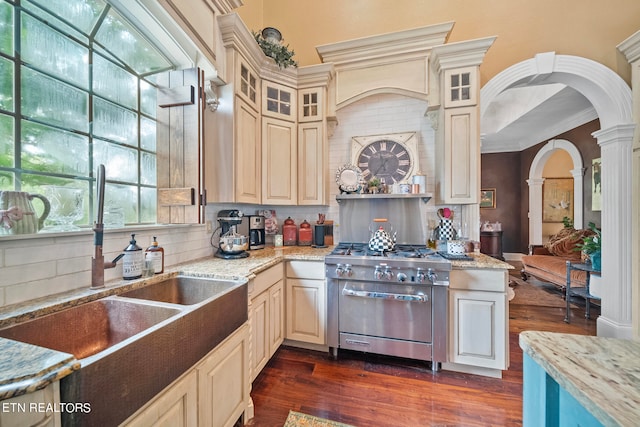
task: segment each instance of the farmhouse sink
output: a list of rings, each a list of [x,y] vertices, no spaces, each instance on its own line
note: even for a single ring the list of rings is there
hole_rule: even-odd
[[[140,299],[184,305],[194,305],[223,294],[238,285],[238,281],[182,276],[176,276],[147,286],[120,294],[123,297]]]
[[[104,351],[180,313],[179,309],[169,307],[135,303],[113,298],[106,298],[74,307],[9,327],[0,331],[0,337],[8,338],[59,351],[72,354],[78,359],[84,359]]]

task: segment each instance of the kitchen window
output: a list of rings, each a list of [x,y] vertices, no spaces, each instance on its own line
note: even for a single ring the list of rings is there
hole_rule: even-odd
[[[94,179],[98,164],[106,164],[106,189],[105,212],[112,210],[122,213],[126,224],[156,223],[156,90],[154,76],[176,67],[168,54],[155,46],[151,37],[131,24],[123,14],[105,0],[0,0],[0,190],[13,190],[46,195],[52,204],[52,210],[46,223],[50,227],[89,227],[94,221]],[[70,192],[59,191],[61,187],[74,189],[72,200],[60,195]]]

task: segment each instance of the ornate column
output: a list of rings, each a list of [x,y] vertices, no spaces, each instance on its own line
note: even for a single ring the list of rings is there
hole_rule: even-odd
[[[624,54],[631,67],[632,75],[631,79],[633,110],[633,116],[636,128],[632,151],[632,166],[633,170],[632,181],[632,198],[631,239],[632,243],[631,252],[632,310],[633,338],[640,341],[640,195],[640,131],[637,127],[640,123],[640,30],[624,41],[617,47],[620,52]]]
[[[614,167],[602,167],[602,206],[601,225],[603,234],[602,245],[602,272],[603,294],[601,314],[597,322],[597,335],[621,338],[632,338],[632,306],[631,302],[632,292],[631,282],[632,260],[631,252],[632,244],[632,184],[629,178],[632,174],[632,144],[635,125],[618,125],[592,133],[601,148],[602,164]]]

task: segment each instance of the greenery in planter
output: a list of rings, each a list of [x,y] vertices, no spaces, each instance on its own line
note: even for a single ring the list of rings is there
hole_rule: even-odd
[[[259,33],[253,32],[254,38],[266,56],[273,58],[278,66],[281,68],[286,68],[290,66],[297,67],[297,62],[293,58],[295,52],[289,49],[289,45],[284,45],[279,42],[274,42],[266,39]]]
[[[599,230],[593,222],[589,222],[588,227],[594,234],[583,238],[583,242],[577,245],[576,244],[576,249],[584,252],[585,254],[590,255],[601,251],[601,230]]]

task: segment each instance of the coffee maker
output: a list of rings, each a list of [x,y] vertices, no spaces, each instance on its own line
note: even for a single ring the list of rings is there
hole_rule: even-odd
[[[249,239],[249,250],[263,249],[265,246],[265,217],[261,215],[248,215],[250,216],[243,216],[242,223],[237,226],[237,230],[239,234],[247,235]]]
[[[219,223],[220,233],[218,248],[214,255],[219,258],[228,259],[237,259],[249,257],[249,253],[246,251],[249,245],[247,236],[237,233],[237,226],[243,222],[243,215],[241,211],[234,209],[230,210],[222,210],[218,212],[217,219]]]

